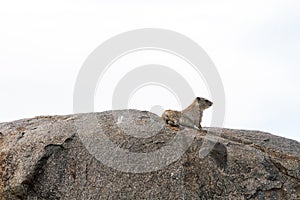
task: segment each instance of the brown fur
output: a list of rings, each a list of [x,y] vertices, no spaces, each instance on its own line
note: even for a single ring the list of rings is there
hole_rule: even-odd
[[[210,107],[213,103],[205,98],[197,97],[190,106],[180,112],[180,111],[171,110],[167,110],[163,112],[162,117],[168,126],[175,127],[179,128],[181,126],[199,129],[200,130],[202,129],[201,124],[203,114],[203,110],[204,110]]]

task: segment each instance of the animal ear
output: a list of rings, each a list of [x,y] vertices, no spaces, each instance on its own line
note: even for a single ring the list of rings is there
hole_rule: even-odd
[[[184,112],[186,113],[190,111],[196,110],[200,112],[200,99],[198,96],[192,103],[191,105],[190,105],[181,112]]]

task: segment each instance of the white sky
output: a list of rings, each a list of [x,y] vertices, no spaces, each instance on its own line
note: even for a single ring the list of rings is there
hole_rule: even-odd
[[[89,54],[104,41],[120,33],[140,28],[160,28],[172,30],[183,34],[195,41],[206,51],[216,65],[224,84],[227,104],[225,127],[231,128],[252,129],[264,131],[290,138],[300,141],[300,132],[298,126],[298,122],[300,118],[300,67],[300,1],[294,0],[283,0],[223,1],[219,0],[207,1],[109,1],[57,1],[12,0],[0,2],[0,121],[2,122],[40,115],[69,114],[73,112],[73,90],[77,75],[83,63]],[[165,93],[159,89],[154,87],[138,91],[131,101],[132,107],[139,107],[151,108],[151,101],[146,105],[141,103],[146,93],[155,95]],[[164,94],[171,99],[161,103],[166,107],[170,100],[170,106],[176,110],[177,100],[168,94]],[[106,104],[96,105],[96,111],[101,111]]]

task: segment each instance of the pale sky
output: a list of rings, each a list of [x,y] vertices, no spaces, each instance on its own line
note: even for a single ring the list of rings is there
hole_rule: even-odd
[[[60,115],[73,113],[73,94],[75,82],[80,69],[89,54],[104,41],[123,32],[141,28],[162,28],[178,32],[197,42],[206,52],[214,62],[223,82],[226,96],[226,119],[223,127],[230,128],[260,130],[300,141],[300,133],[297,122],[300,118],[300,67],[300,1],[295,0],[211,1],[101,1],[57,1],[12,0],[0,2],[0,92],[0,122],[4,122],[41,115]],[[154,86],[136,92],[130,101],[130,108],[148,109],[155,104],[161,104],[163,108],[179,109],[176,99],[170,94],[158,87]],[[161,62],[177,65],[180,61],[167,55],[153,53],[149,55],[145,53],[125,58],[115,65],[115,69],[120,65],[135,66],[151,62],[141,57],[153,58],[156,63]],[[99,88],[96,95],[95,111],[109,110],[111,105],[104,103],[99,103],[103,94],[110,95],[108,91],[113,91],[113,83],[108,83],[101,93]],[[199,90],[203,92],[205,97],[210,98],[203,83],[199,79]],[[161,95],[165,97],[163,102],[148,101],[156,95]],[[209,126],[210,110],[203,124]]]

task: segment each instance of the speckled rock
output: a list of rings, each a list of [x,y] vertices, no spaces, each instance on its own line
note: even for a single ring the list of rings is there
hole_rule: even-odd
[[[292,140],[257,131],[237,130],[218,128],[206,128],[206,132],[185,128],[177,132],[166,127],[160,117],[145,111],[127,110],[80,114],[65,116],[45,116],[5,123],[0,123],[0,199],[107,199],[236,199],[300,199],[300,143]],[[107,144],[107,138],[116,150],[110,148]],[[174,140],[181,134],[181,139]]]

